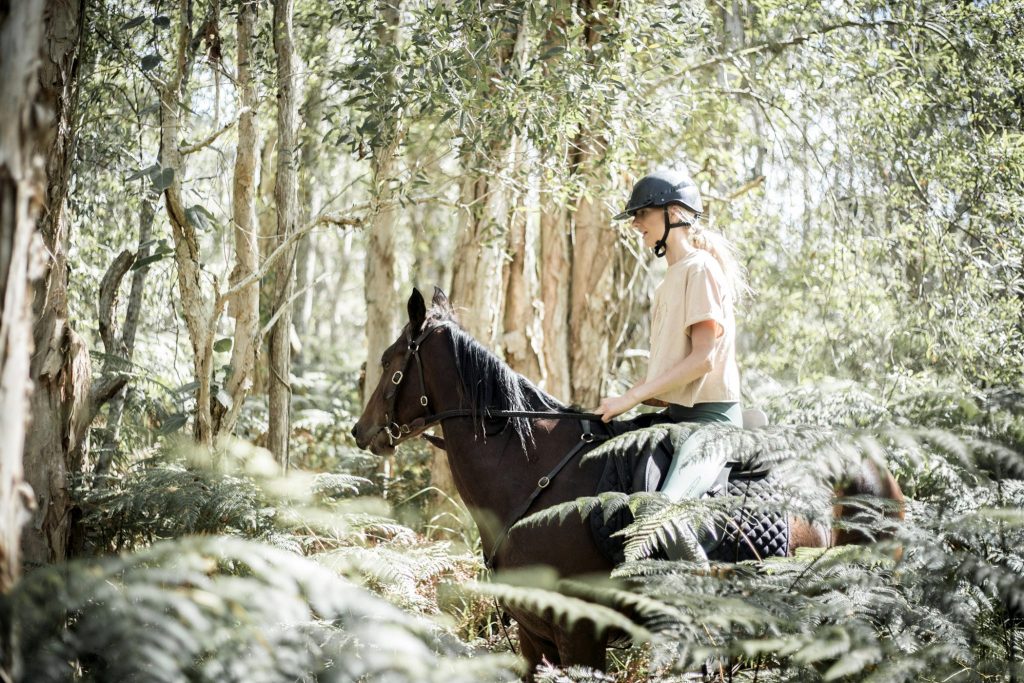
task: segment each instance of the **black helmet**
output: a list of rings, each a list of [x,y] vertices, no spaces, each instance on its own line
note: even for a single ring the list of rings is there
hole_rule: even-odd
[[[629,201],[624,211],[614,217],[614,221],[632,217],[640,208],[664,206],[675,203],[680,204],[701,216],[703,211],[700,193],[694,181],[684,172],[662,170],[644,177],[634,185]]]

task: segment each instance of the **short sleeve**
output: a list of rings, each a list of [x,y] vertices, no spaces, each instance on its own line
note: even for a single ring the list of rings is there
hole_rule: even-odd
[[[726,322],[725,297],[720,269],[713,267],[718,264],[702,263],[690,269],[687,280],[684,329],[686,334],[690,336],[692,326],[706,320],[713,320],[717,323],[716,337],[722,336]]]

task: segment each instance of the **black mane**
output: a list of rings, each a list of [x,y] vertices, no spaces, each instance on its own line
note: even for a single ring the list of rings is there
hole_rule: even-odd
[[[485,410],[519,411],[553,411],[562,412],[568,409],[561,402],[537,387],[525,377],[516,372],[458,325],[451,310],[435,306],[429,313],[424,325],[449,324],[453,346],[454,358],[459,377],[460,393],[465,406],[474,411],[474,423],[483,433]],[[531,418],[509,418],[509,425],[519,439],[524,450],[533,443]]]

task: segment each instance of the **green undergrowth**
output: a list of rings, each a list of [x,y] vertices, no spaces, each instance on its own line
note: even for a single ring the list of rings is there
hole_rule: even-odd
[[[223,441],[210,453],[171,437],[119,457],[110,474],[78,482],[84,558],[28,573],[9,602],[22,634],[16,649],[29,680],[270,680],[513,680],[517,630],[496,603],[530,609],[567,626],[583,623],[617,641],[609,652],[610,674],[548,667],[537,674],[544,681],[608,680],[891,681],[1008,680],[1021,676],[1024,615],[1024,487],[1020,446],[1021,409],[1008,390],[969,394],[939,385],[902,385],[880,395],[876,388],[839,384],[791,387],[765,385],[754,389],[773,426],[751,433],[706,433],[707,447],[754,452],[785,463],[802,462],[813,472],[837,471],[849,458],[870,457],[887,463],[909,496],[904,522],[894,523],[885,506],[864,501],[851,527],[878,538],[878,542],[735,565],[666,562],[655,555],[673,525],[728,514],[729,499],[672,506],[655,496],[587,498],[543,514],[562,519],[601,506],[629,505],[637,520],[627,531],[627,561],[601,582],[560,580],[546,571],[488,577],[480,560],[479,539],[467,511],[456,500],[424,485],[430,455],[424,446],[398,449],[387,477],[350,443],[351,408],[338,404],[329,418],[300,412],[294,439],[308,444],[286,477],[264,450],[245,441]],[[807,501],[797,486],[781,505],[796,510]]]

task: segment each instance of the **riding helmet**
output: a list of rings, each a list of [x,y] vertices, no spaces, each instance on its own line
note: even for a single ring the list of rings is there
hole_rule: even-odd
[[[632,217],[640,208],[665,206],[676,202],[696,213],[698,217],[704,213],[700,193],[694,181],[684,172],[669,170],[662,170],[643,177],[634,186],[625,210],[614,217],[614,221]]]

